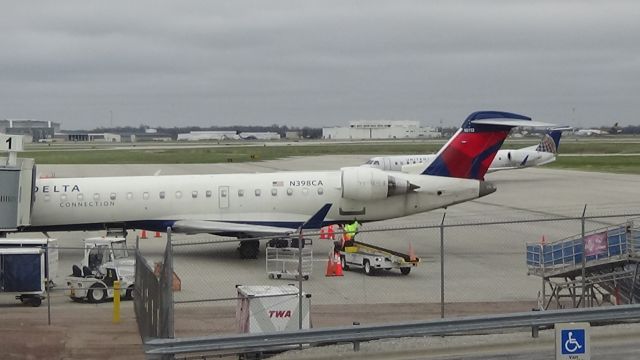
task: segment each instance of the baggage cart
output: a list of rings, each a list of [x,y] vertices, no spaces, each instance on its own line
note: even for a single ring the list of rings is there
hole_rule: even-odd
[[[45,291],[45,249],[38,247],[31,247],[29,248],[0,248],[0,292],[17,294],[15,297],[23,303],[36,307],[41,305]]]
[[[312,240],[304,238],[302,242],[302,248],[299,250],[297,237],[288,237],[286,238],[276,238],[269,241],[266,248],[266,270],[268,277],[272,279],[289,278],[293,278],[298,279],[299,273],[298,263],[301,256],[302,262],[302,269],[301,274],[303,279],[308,280],[311,274],[313,265],[313,259]]]

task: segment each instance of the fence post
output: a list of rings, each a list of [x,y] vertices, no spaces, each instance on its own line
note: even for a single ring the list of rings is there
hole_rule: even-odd
[[[582,266],[581,273],[582,281],[581,300],[580,300],[582,307],[586,307],[585,295],[586,287],[586,258],[585,235],[585,216],[587,204],[585,204],[582,215],[581,220],[581,225],[582,247]]]
[[[46,263],[47,274],[45,282],[47,301],[48,324],[49,325],[51,325],[51,316],[50,285],[50,280],[51,282],[50,275],[51,272],[49,256],[50,258],[49,248],[50,244],[49,242],[49,238],[47,235],[46,256],[45,255]]]
[[[444,300],[445,302],[444,287],[444,273],[445,269],[444,264],[444,223],[446,215],[446,211],[445,209],[440,226],[440,247],[441,279],[441,318],[445,318],[445,305]]]
[[[161,327],[161,338],[174,338],[174,322],[173,299],[173,292],[172,288],[173,278],[173,253],[171,239],[171,228],[167,226],[167,242],[165,252],[165,256],[161,278],[161,302],[160,300],[162,322]]]
[[[303,286],[302,263],[302,244],[303,238],[302,225],[299,230],[298,243],[298,282],[299,288],[298,297],[299,315],[298,323],[300,331],[303,327]]]

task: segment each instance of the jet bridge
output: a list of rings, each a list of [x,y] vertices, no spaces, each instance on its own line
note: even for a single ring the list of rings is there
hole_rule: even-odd
[[[604,228],[585,234],[584,239],[581,234],[549,243],[526,243],[526,259],[529,275],[541,276],[542,280],[542,288],[539,294],[539,307],[545,310],[553,305],[558,308],[589,306],[598,306],[604,303],[619,304],[640,303],[639,269],[640,265],[640,224],[637,220]]]
[[[18,158],[17,153],[23,150],[23,136],[0,134],[0,238],[7,232],[15,231],[22,227],[30,224],[30,220],[33,197],[33,193],[35,178],[35,167],[33,159]]]

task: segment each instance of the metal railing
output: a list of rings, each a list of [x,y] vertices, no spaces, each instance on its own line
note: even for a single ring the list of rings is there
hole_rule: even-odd
[[[213,353],[220,354],[243,353],[278,349],[284,346],[329,343],[351,343],[389,338],[443,335],[513,328],[547,326],[562,322],[593,322],[640,319],[640,305],[624,305],[612,307],[513,313],[489,316],[479,316],[442,320],[411,322],[393,324],[328,328],[228,336],[173,339],[154,339],[145,343],[145,354],[150,355],[169,355],[193,353]]]

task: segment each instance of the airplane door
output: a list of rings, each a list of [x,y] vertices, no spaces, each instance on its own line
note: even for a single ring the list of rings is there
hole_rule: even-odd
[[[229,207],[229,186],[219,186],[218,194],[219,202],[219,208],[221,209],[225,209]]]

